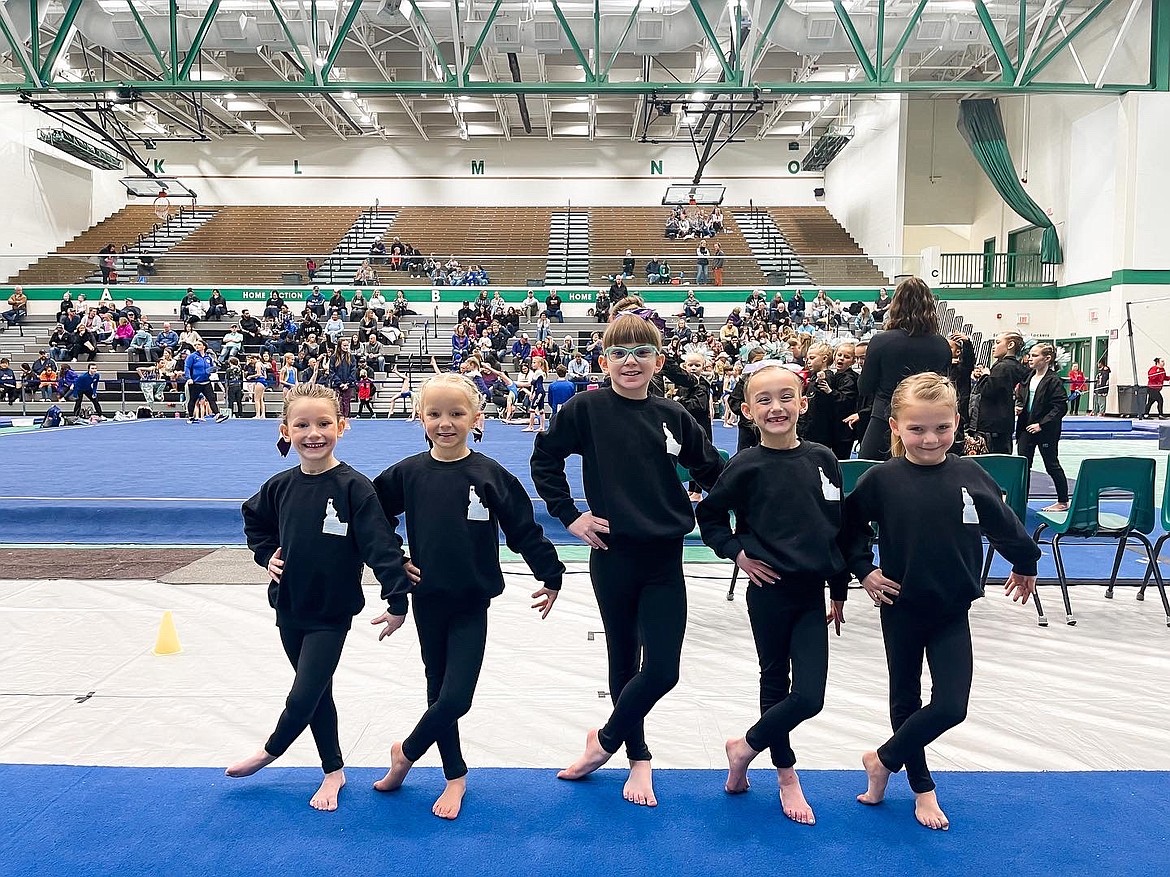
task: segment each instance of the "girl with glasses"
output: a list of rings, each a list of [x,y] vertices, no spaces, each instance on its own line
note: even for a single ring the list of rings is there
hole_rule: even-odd
[[[550,510],[572,534],[591,546],[590,573],[606,637],[609,666],[609,691],[615,705],[604,727],[588,732],[584,755],[557,776],[567,780],[580,780],[606,763],[625,744],[631,771],[623,791],[626,801],[655,807],[649,751],[643,729],[644,719],[656,703],[677,684],[687,605],[682,565],[683,537],[694,528],[694,515],[687,492],[675,469],[680,463],[703,488],[710,489],[723,467],[722,459],[698,424],[678,403],[649,394],[651,379],[663,368],[662,337],[656,325],[636,313],[617,315],[602,339],[601,367],[610,377],[610,386],[576,395],[560,409],[548,432],[536,435],[531,465],[534,484]],[[571,455],[580,455],[587,508],[583,513],[573,501],[564,461]]]

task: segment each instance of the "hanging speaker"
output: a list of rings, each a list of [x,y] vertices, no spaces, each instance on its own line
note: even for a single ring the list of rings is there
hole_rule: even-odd
[[[822,187],[815,187],[814,190],[814,197],[821,198],[825,197],[825,189]]]

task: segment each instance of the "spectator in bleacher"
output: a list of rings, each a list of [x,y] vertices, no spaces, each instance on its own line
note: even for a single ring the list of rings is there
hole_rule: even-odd
[[[239,357],[243,349],[244,337],[237,324],[232,324],[223,337],[220,355],[220,363],[224,364],[232,357]]]
[[[672,214],[667,221],[664,232],[664,237],[668,239],[678,239],[681,235],[681,230],[680,221],[676,214]]]
[[[709,279],[710,251],[707,246],[705,241],[701,240],[696,250],[696,271],[695,282],[699,285],[708,285]]]
[[[27,316],[28,306],[28,299],[21,286],[17,285],[8,299],[8,310],[0,314],[4,322],[0,330],[16,325],[24,321]]]
[[[659,262],[659,267],[658,284],[670,284],[672,281],[672,272],[669,264],[667,258],[662,258]]]
[[[228,314],[228,305],[219,289],[213,289],[207,304],[207,317],[217,321]]]
[[[151,406],[155,403],[163,401],[163,394],[165,387],[165,381],[161,374],[158,364],[150,363],[135,369],[139,380],[139,385],[147,405]]]
[[[311,310],[320,317],[324,317],[326,312],[325,308],[326,304],[325,299],[319,288],[320,287],[314,286],[305,300],[305,306]]]
[[[409,304],[402,289],[398,289],[396,297],[393,303],[393,309],[395,313],[399,318],[410,315],[418,315],[415,311],[409,308]]]
[[[102,277],[102,283],[107,285],[117,280],[111,281],[110,277],[116,275],[116,259],[117,249],[113,243],[109,243],[98,252],[99,266]]]
[[[369,307],[361,289],[355,291],[349,305],[349,312],[352,318],[356,319],[363,315]]]
[[[245,346],[254,346],[260,344],[262,340],[261,325],[260,321],[250,314],[249,309],[245,308],[241,312],[239,327],[243,335]]]
[[[349,339],[342,338],[336,352],[330,361],[330,379],[331,385],[338,395],[340,404],[340,415],[344,418],[349,418],[358,380],[358,364],[351,351]]]
[[[714,245],[714,249],[711,260],[711,267],[713,272],[714,282],[715,286],[723,286],[723,275],[725,264],[725,256],[720,244],[716,242]]]
[[[608,291],[608,300],[605,311],[608,315],[609,303],[623,299],[629,294],[629,290],[625,283],[624,276],[619,274],[614,279]]]
[[[585,389],[589,382],[590,364],[584,357],[582,351],[577,350],[567,364],[567,376],[571,380],[578,391]]]
[[[191,309],[192,305],[198,305],[200,309],[204,306],[197,293],[189,286],[180,302],[179,311],[179,316],[182,321],[187,322],[192,319]],[[197,321],[204,311],[201,310],[200,314],[195,315],[194,319]]]
[[[687,324],[685,317],[679,317],[671,333],[671,337],[678,340],[681,345],[692,343],[693,335]]]
[[[379,337],[375,334],[360,345],[360,353],[368,369],[375,374],[387,371],[386,365],[387,361],[384,345]]]
[[[129,350],[133,338],[135,334],[135,330],[126,317],[120,317],[114,331],[114,336],[111,342],[112,350]]]
[[[717,234],[722,232],[724,227],[724,220],[722,211],[719,205],[714,205],[711,210],[708,222],[714,233]]]
[[[883,321],[886,313],[893,302],[884,287],[879,289],[878,294],[874,302],[873,315],[875,321],[879,323]]]
[[[364,260],[354,274],[353,281],[356,284],[375,284],[380,282],[376,271],[371,264],[369,260]]]
[[[381,340],[386,344],[395,346],[400,345],[406,334],[401,330],[399,321],[397,316],[392,313],[388,315],[381,328]]]
[[[811,321],[816,327],[827,330],[829,326],[830,303],[825,290],[819,290],[809,306],[810,317]]]
[[[73,348],[68,358],[75,360],[85,358],[92,363],[96,358],[98,350],[95,335],[84,325],[79,327],[74,336]]]
[[[656,256],[647,262],[645,269],[646,277],[647,284],[657,284],[660,279],[660,266],[659,257]]]
[[[163,354],[164,349],[173,351],[177,349],[179,344],[179,335],[173,330],[170,322],[164,322],[162,329],[155,338],[155,343],[151,353],[152,356],[157,362]]]
[[[688,320],[693,319],[703,319],[705,310],[704,306],[699,302],[693,289],[688,290],[687,299],[684,302],[683,313],[684,319]]]
[[[318,264],[314,257],[310,256],[306,258],[306,271],[309,282],[312,283],[315,279],[316,274],[318,270]]]
[[[496,288],[490,303],[490,312],[491,318],[497,320],[505,313],[507,306],[506,300],[504,299],[500,290]]]
[[[348,319],[348,303],[342,290],[340,289],[335,289],[333,294],[329,301],[329,310],[336,313],[343,322]]]
[[[367,307],[373,311],[379,320],[383,320],[388,309],[387,303],[380,289],[375,289],[369,300]]]
[[[856,337],[861,340],[874,331],[875,325],[874,319],[867,306],[862,306],[860,312],[851,322],[851,329]]]
[[[364,344],[372,336],[377,336],[380,329],[376,314],[372,309],[367,308],[358,324],[357,331],[359,342]]]
[[[115,310],[114,314],[115,318],[124,316],[128,319],[132,326],[137,330],[142,320],[142,311],[134,302],[133,298],[125,298],[123,308]]]
[[[76,377],[72,384],[72,390],[76,397],[73,413],[75,417],[80,417],[83,398],[88,398],[93,405],[94,413],[100,417],[104,415],[97,395],[101,376],[97,369],[96,363],[90,362],[86,372]]]
[[[8,357],[1,357],[0,362],[0,394],[8,404],[14,404],[20,397],[20,389],[15,372],[10,366],[10,361]]]
[[[738,356],[740,344],[740,332],[739,328],[730,315],[724,325],[720,328],[719,337],[722,347],[729,357],[734,358]]]
[[[302,368],[312,359],[318,359],[324,356],[328,352],[324,350],[318,340],[318,336],[314,333],[308,336],[300,345],[297,351],[297,358],[299,363]]]
[[[206,347],[206,344],[192,322],[184,325],[184,330],[179,336],[178,346],[177,350],[179,353],[196,351],[197,345],[202,344]]]
[[[560,323],[564,323],[564,317],[562,311],[562,302],[556,290],[551,290],[545,301],[545,312],[551,321],[553,319]]]
[[[116,334],[117,326],[108,312],[100,317],[100,324],[94,333],[99,344],[113,344],[116,338]]]
[[[301,383],[318,384],[322,383],[322,376],[321,359],[315,356],[302,363],[300,368],[297,373],[297,382]]]
[[[71,337],[74,335],[81,324],[83,319],[82,315],[78,311],[71,309],[64,314],[59,321],[66,333]]]
[[[420,277],[426,275],[425,262],[424,256],[419,250],[409,243],[405,243],[405,261],[406,269],[411,277]]]
[[[66,291],[63,295],[61,302],[59,304],[57,314],[55,318],[57,322],[61,321],[63,315],[75,309],[75,304],[72,299],[72,295],[70,291]]]
[[[274,319],[278,317],[285,304],[284,300],[276,290],[272,290],[265,304],[265,306],[261,316]]]
[[[395,237],[389,249],[390,257],[389,263],[390,269],[394,271],[405,270],[404,259],[405,255],[405,247],[402,241],[397,237]]]
[[[182,365],[173,352],[171,348],[164,348],[162,353],[158,360],[157,365],[161,376],[168,382],[173,390],[178,389],[179,379],[182,375]]]
[[[373,242],[369,250],[369,254],[373,263],[379,265],[386,265],[386,259],[387,249],[384,241],[380,238]]]
[[[529,360],[532,354],[532,346],[527,333],[521,333],[514,341],[511,347],[511,352],[514,368],[518,368],[522,362]]]
[[[551,324],[547,312],[542,312],[537,321],[535,329],[536,333],[536,339],[537,343],[543,343],[549,336],[551,332]]]
[[[63,360],[68,353],[72,350],[73,344],[73,339],[70,333],[66,332],[62,324],[58,323],[51,334],[48,343],[48,357],[55,362]]]
[[[462,362],[469,354],[471,347],[471,339],[467,331],[466,324],[461,322],[456,326],[451,339],[451,365],[453,370],[457,370]]]
[[[626,249],[622,265],[621,275],[627,278],[633,278],[636,267],[636,262],[631,249]]]
[[[806,302],[800,289],[797,289],[787,303],[787,309],[790,320],[795,324],[799,324],[803,320],[806,310]]]
[[[600,372],[600,357],[603,351],[602,340],[602,333],[598,332],[594,332],[591,337],[583,352],[585,359],[588,361],[591,373],[595,373]]]
[[[524,299],[521,304],[521,313],[526,324],[536,319],[539,309],[539,304],[532,290],[528,288]]]

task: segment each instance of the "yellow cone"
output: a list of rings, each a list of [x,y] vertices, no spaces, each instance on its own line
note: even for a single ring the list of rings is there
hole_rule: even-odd
[[[168,610],[163,616],[160,625],[153,654],[160,656],[178,654],[182,649],[175,625],[172,613]]]

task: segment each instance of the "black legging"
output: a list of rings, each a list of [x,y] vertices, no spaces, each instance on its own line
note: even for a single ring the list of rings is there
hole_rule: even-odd
[[[457,720],[469,711],[482,664],[486,642],[488,602],[484,601],[470,605],[438,599],[427,600],[415,598],[413,610],[425,669],[428,708],[402,745],[403,753],[410,761],[417,761],[433,744],[438,747],[446,780],[463,777],[468,771],[462,755]]]
[[[891,441],[891,436],[888,417],[884,415],[878,417],[875,413],[870,419],[859,448],[859,459],[868,460],[884,461],[889,459],[891,455],[890,445]]]
[[[195,409],[197,400],[201,396],[206,399],[213,414],[219,415],[219,411],[211,382],[197,382],[191,381],[187,396],[188,416],[192,418],[195,416]]]
[[[682,564],[682,540],[633,541],[609,538],[609,549],[590,551],[590,573],[605,632],[609,667],[609,689],[615,707],[598,737],[604,750],[614,754],[624,742],[630,761],[649,761],[652,757],[645,740],[644,719],[656,703],[678,683],[680,658],[686,623],[687,603]]]
[[[332,695],[332,679],[337,667],[348,630],[329,629],[308,631],[281,627],[279,631],[282,645],[296,673],[285,707],[271,736],[264,747],[268,755],[280,757],[308,726],[311,730],[325,774],[342,768],[344,764],[339,743],[337,710]]]
[[[756,751],[770,749],[772,762],[776,768],[790,768],[797,762],[789,740],[790,732],[801,722],[818,714],[823,707],[828,669],[828,642],[823,591],[824,583],[819,583],[816,591],[806,590],[806,586],[783,582],[770,586],[748,586],[747,591],[747,608],[760,665],[760,696],[761,718],[746,734],[747,743]],[[794,600],[791,594],[806,591],[803,599]]]
[[[1010,455],[1012,452],[1012,435],[1011,431],[1006,431],[997,433],[987,433],[986,437],[988,449],[988,453],[995,454],[1005,454]]]
[[[1162,388],[1147,388],[1147,405],[1143,416],[1148,417],[1156,404],[1159,417],[1164,417]]]
[[[881,606],[881,622],[890,682],[889,702],[893,736],[876,751],[886,769],[896,772],[905,766],[910,788],[917,794],[932,791],[935,785],[926,763],[925,747],[965,719],[972,685],[973,659],[968,612],[965,608],[945,617],[923,614],[896,604]],[[924,655],[929,665],[932,683],[930,703],[923,708],[921,697],[922,664]]]
[[[1038,448],[1046,471],[1053,481],[1059,503],[1067,503],[1069,499],[1069,491],[1068,480],[1059,460],[1058,449],[1060,435],[1059,426],[1054,432],[1044,428],[1038,433],[1034,434],[1025,431],[1018,436],[1017,441],[1018,454],[1026,458],[1030,476],[1036,450]]]

